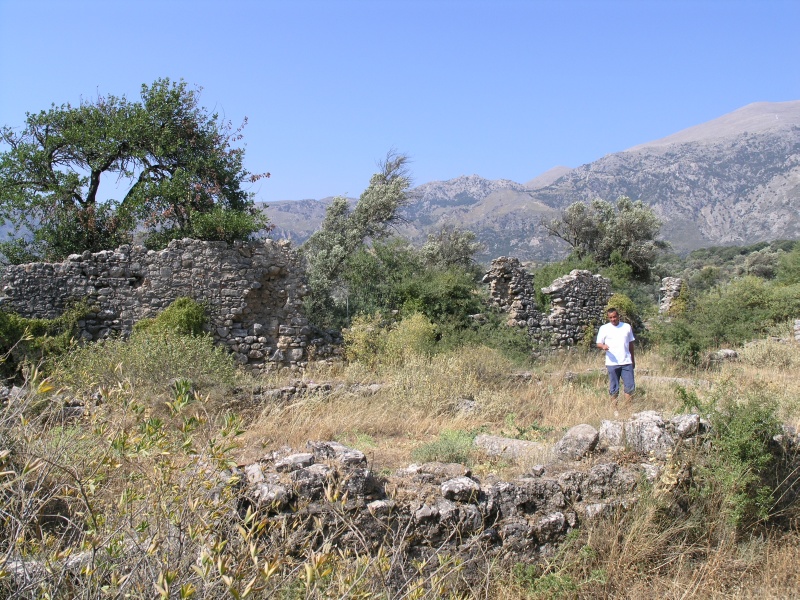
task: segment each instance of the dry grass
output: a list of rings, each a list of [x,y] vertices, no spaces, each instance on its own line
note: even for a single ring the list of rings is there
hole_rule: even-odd
[[[520,368],[495,351],[484,348],[465,348],[452,353],[431,357],[410,357],[403,364],[369,369],[357,363],[309,370],[303,376],[310,381],[343,384],[343,389],[329,394],[302,398],[287,405],[274,404],[263,408],[246,433],[247,444],[265,448],[286,445],[300,449],[308,439],[347,439],[369,443],[362,449],[374,456],[377,468],[395,468],[408,463],[414,447],[437,438],[442,431],[455,429],[503,434],[533,426],[553,431],[553,437],[575,424],[586,423],[598,426],[603,419],[623,419],[640,410],[659,410],[670,414],[679,407],[672,377],[695,375],[669,370],[662,376],[662,358],[656,353],[641,353],[636,371],[659,376],[642,376],[632,403],[614,406],[608,399],[606,374],[600,354],[570,353],[528,367],[529,379],[520,375]],[[352,385],[379,383],[384,387],[373,395],[366,396],[350,391]],[[289,375],[282,380],[273,376],[264,385],[277,387],[288,384]],[[475,407],[473,411],[459,410],[466,403]],[[701,380],[698,391],[707,386]]]
[[[242,464],[284,444],[301,450],[309,439],[335,439],[365,451],[375,471],[394,469],[411,463],[414,451],[449,430],[506,434],[525,432],[554,440],[567,428],[583,422],[598,426],[603,419],[624,419],[634,412],[654,409],[670,414],[681,408],[675,385],[685,385],[703,399],[721,386],[734,384],[741,391],[756,390],[778,401],[783,420],[796,424],[800,415],[800,384],[794,374],[800,355],[797,346],[764,344],[747,348],[739,360],[712,371],[688,372],[654,352],[641,352],[638,357],[638,388],[632,404],[615,407],[609,402],[601,353],[570,353],[528,366],[525,372],[497,352],[483,348],[469,348],[431,357],[406,355],[403,360],[369,367],[356,363],[317,367],[302,374],[306,381],[333,383],[335,392],[298,396],[288,402],[255,403],[250,387],[273,388],[288,385],[297,374],[269,375],[256,382],[241,376],[235,383],[241,390],[234,400],[209,384],[199,391],[203,400],[185,409],[203,422],[193,437],[199,448],[218,436],[224,413],[232,408],[241,414],[244,431],[231,455]],[[794,595],[800,578],[795,567],[800,556],[800,532],[793,521],[785,529],[742,540],[716,521],[671,516],[658,502],[642,502],[633,510],[579,531],[563,549],[527,573],[496,563],[480,585],[470,584],[466,597],[493,598],[751,598],[785,598]],[[192,479],[186,461],[163,456],[180,456],[181,440],[176,417],[170,417],[163,402],[174,396],[169,386],[173,371],[134,386],[137,377],[112,360],[112,379],[127,382],[98,407],[92,423],[101,430],[52,430],[50,444],[27,423],[12,442],[32,454],[50,456],[54,463],[73,465],[75,476],[60,483],[76,516],[88,505],[109,507],[109,516],[96,543],[112,543],[119,530],[142,546],[139,555],[157,577],[160,558],[144,552],[156,533],[133,531],[111,507],[129,486],[146,497],[137,506],[150,502],[164,512],[172,505],[161,501],[171,492],[178,507],[187,491],[199,498],[209,492]],[[333,556],[324,559],[337,566],[330,586],[287,597],[343,596],[363,569],[380,569],[382,558]],[[118,414],[132,421],[128,429],[133,441],[148,443],[147,452],[118,451],[113,444],[122,423]],[[34,529],[23,541],[31,554],[57,550],[59,542],[37,542]],[[474,472],[516,475],[519,470],[479,459]],[[171,439],[141,427],[155,417],[163,419]],[[171,554],[176,569],[186,568],[197,556]],[[84,501],[78,492],[96,478],[96,496]],[[304,568],[301,560],[283,570],[287,583]],[[153,590],[145,572],[136,574],[144,597]],[[365,597],[392,597],[389,591],[366,587]],[[228,522],[220,517],[208,530],[209,540]],[[378,382],[383,387],[368,395],[354,388]],[[419,597],[435,597],[429,588],[418,588]],[[9,430],[22,427],[16,417],[8,420]],[[92,452],[80,449],[80,444],[91,442]],[[141,413],[131,409],[130,402],[141,404]],[[307,563],[322,560],[310,554]]]
[[[392,469],[409,464],[414,449],[437,438],[443,431],[455,429],[510,434],[509,417],[520,431],[534,424],[555,440],[567,427],[584,422],[598,426],[603,419],[623,419],[640,410],[659,410],[669,415],[681,409],[675,386],[681,385],[705,399],[722,386],[734,385],[741,392],[757,390],[778,401],[782,419],[797,425],[800,417],[800,384],[791,365],[800,360],[800,348],[769,342],[766,348],[754,346],[742,351],[740,359],[713,370],[688,370],[651,351],[640,352],[637,361],[637,392],[631,405],[612,406],[608,401],[602,357],[595,353],[571,353],[529,366],[530,379],[519,378],[519,368],[489,349],[472,348],[433,358],[410,357],[404,364],[367,369],[357,363],[305,374],[309,379],[346,383],[382,383],[385,387],[369,398],[343,392],[286,406],[265,408],[247,434],[298,447],[308,439],[335,438],[366,451],[376,469]],[[800,553],[800,537],[796,528],[743,542],[712,524],[678,519],[665,526],[663,510],[643,506],[615,521],[603,523],[581,532],[580,543],[549,569],[554,581],[568,581],[576,585],[536,591],[520,582],[520,577],[497,570],[476,597],[497,598],[724,598],[785,598],[794,596],[799,577],[796,566]],[[499,470],[497,465],[487,461],[474,467],[477,474]],[[475,412],[458,411],[462,398],[475,400]],[[509,476],[519,471],[512,468],[503,471]]]

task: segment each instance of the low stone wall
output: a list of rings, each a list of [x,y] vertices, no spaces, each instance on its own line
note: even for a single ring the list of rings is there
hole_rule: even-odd
[[[549,314],[542,313],[537,307],[532,275],[527,272],[516,258],[501,257],[494,260],[483,280],[488,285],[491,299],[494,304],[509,314],[508,324],[515,327],[526,328],[529,335],[540,347],[556,349],[574,346],[582,340],[590,326],[599,327],[605,320],[604,309],[612,294],[609,280],[585,270],[573,270],[570,274],[557,279],[541,291],[550,297],[551,309]]]
[[[330,350],[301,312],[302,301],[307,292],[302,269],[288,244],[267,240],[229,245],[224,242],[208,242],[186,239],[172,241],[165,250],[149,251],[141,246],[124,245],[115,250],[72,255],[63,263],[34,263],[7,267],[0,281],[0,308],[31,318],[53,318],[62,314],[71,302],[86,299],[91,309],[89,316],[79,324],[81,339],[88,341],[129,334],[135,322],[156,315],[179,297],[188,297],[205,304],[209,314],[209,331],[217,343],[227,345],[239,363],[259,370],[279,365],[302,366],[309,358],[309,347],[322,346],[321,354]]]

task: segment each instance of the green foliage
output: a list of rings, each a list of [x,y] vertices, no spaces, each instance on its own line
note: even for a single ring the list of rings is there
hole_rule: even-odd
[[[632,276],[642,280],[649,279],[650,270],[658,253],[666,247],[665,243],[656,240],[661,224],[654,211],[641,201],[633,201],[626,197],[620,197],[615,205],[603,200],[594,200],[590,203],[577,202],[565,209],[560,218],[542,224],[550,233],[568,243],[579,258],[592,257],[599,265],[608,266],[615,263],[629,267]]]
[[[458,430],[446,430],[441,433],[438,440],[423,445],[415,449],[412,453],[412,460],[422,463],[433,462],[458,463],[469,466],[473,464],[475,452],[473,443],[476,434]]]
[[[403,312],[421,312],[436,323],[456,323],[464,326],[469,316],[482,311],[483,305],[477,292],[474,278],[470,273],[456,267],[450,267],[444,270],[436,269],[426,269],[400,282],[398,288]]]
[[[620,316],[620,320],[631,325],[634,330],[641,329],[641,320],[638,309],[633,301],[629,297],[624,294],[616,293],[611,296],[606,305],[606,311],[610,308],[616,308]]]
[[[241,210],[229,209],[217,206],[206,212],[192,211],[189,218],[183,227],[152,231],[145,240],[145,247],[157,250],[166,247],[171,240],[176,239],[189,238],[212,241],[223,241],[231,244],[236,241],[246,241],[253,238],[257,233],[269,230],[271,227],[265,214],[256,208],[249,208]]]
[[[264,227],[264,219],[253,211],[252,197],[242,189],[243,184],[269,175],[252,175],[243,168],[243,149],[233,145],[241,139],[241,132],[198,105],[198,92],[188,88],[186,83],[160,79],[149,86],[143,84],[139,103],[111,95],[83,102],[77,107],[66,104],[28,115],[21,131],[7,126],[0,131],[0,139],[7,148],[0,155],[0,216],[16,228],[15,239],[4,247],[6,260],[20,261],[35,257],[57,261],[74,252],[108,249],[130,240],[135,229],[143,225],[159,244],[176,237],[244,238]],[[114,179],[126,189],[121,197],[105,199],[100,190],[101,181]],[[216,210],[216,227],[201,216]]]
[[[88,314],[89,309],[84,301],[72,305],[61,316],[54,319],[28,319],[12,313],[0,312],[0,356],[5,356],[6,360],[0,364],[0,374],[6,377],[13,376],[24,364],[37,365],[44,360],[54,359],[71,348],[78,330],[78,322]]]
[[[394,363],[404,364],[410,357],[431,357],[435,351],[437,338],[437,328],[423,313],[413,312],[403,317],[400,322],[396,323],[389,329],[386,344],[386,355]]]
[[[791,250],[779,258],[776,274],[776,278],[778,282],[788,285],[795,284],[800,284],[800,243],[795,243]]]
[[[373,367],[379,365],[402,365],[413,357],[430,357],[436,349],[437,328],[422,313],[410,313],[398,321],[386,321],[378,313],[371,315],[361,315],[354,318],[350,328],[346,329],[343,333],[345,344],[345,354],[348,360],[365,364]]]
[[[388,314],[395,310],[406,314],[421,312],[437,324],[455,324],[459,327],[467,327],[470,315],[480,312],[483,308],[482,300],[478,293],[475,272],[456,265],[445,267],[427,264],[420,252],[410,246],[408,242],[397,238],[360,248],[347,260],[347,268],[338,279],[337,287],[331,290],[332,295],[325,304],[326,308],[323,314],[315,313],[315,321],[331,326],[347,326],[352,316],[363,313],[370,314],[377,312]]]
[[[784,286],[748,275],[700,295],[693,295],[684,314],[673,318],[671,322],[661,323],[656,327],[656,338],[662,342],[670,355],[676,358],[695,365],[700,363],[704,351],[726,344],[731,345],[741,344],[763,335],[772,327],[800,314],[800,285]]]
[[[439,325],[441,336],[438,346],[440,351],[445,352],[461,347],[491,348],[497,350],[508,359],[518,364],[527,364],[531,359],[532,343],[525,330],[518,327],[511,327],[506,324],[507,315],[493,308],[485,309],[477,318],[470,319],[466,325],[450,321]]]
[[[774,279],[780,283],[787,284],[800,281],[800,266],[800,251],[795,252],[796,242],[791,240],[778,240],[770,242],[761,242],[744,246],[717,246],[695,250],[683,257],[672,254],[661,256],[653,269],[662,276],[672,276],[679,277],[687,281],[692,292],[699,293],[709,290],[718,285],[723,285],[735,278],[751,275],[766,279]]]
[[[689,287],[684,280],[681,285],[678,296],[672,300],[669,309],[668,316],[673,317],[678,317],[685,316],[689,310],[690,296]]]
[[[326,315],[333,302],[335,292],[344,285],[343,274],[348,271],[349,262],[368,240],[377,240],[387,236],[390,226],[399,220],[398,209],[407,202],[406,193],[411,183],[406,173],[407,156],[390,153],[383,164],[380,172],[373,175],[368,186],[352,210],[346,198],[335,198],[327,209],[325,218],[319,230],[308,239],[301,249],[306,260],[310,291],[305,308],[317,323],[326,323]]]
[[[694,494],[699,498],[714,503],[731,526],[738,530],[768,518],[775,507],[774,491],[783,483],[784,474],[780,472],[773,437],[781,432],[781,423],[777,415],[777,404],[759,392],[741,393],[726,388],[705,402],[699,400],[696,395],[679,388],[679,394],[686,409],[698,409],[711,423],[711,442],[701,456],[696,471]]]
[[[591,568],[597,561],[598,552],[588,543],[582,544],[580,531],[574,529],[559,546],[554,556],[550,557],[542,564],[515,564],[512,571],[514,579],[524,592],[527,598],[544,600],[565,598],[594,597],[599,594],[586,593],[599,586],[598,593],[609,577],[604,569]]]
[[[468,272],[476,272],[479,268],[474,259],[475,254],[484,249],[483,244],[477,241],[475,232],[460,229],[454,226],[443,226],[438,232],[429,234],[426,242],[420,250],[420,255],[425,265],[446,270],[451,268],[456,267]]]
[[[500,436],[529,441],[542,441],[548,433],[552,432],[554,428],[550,426],[542,426],[539,422],[534,421],[529,425],[525,426],[519,425],[516,421],[516,413],[509,413],[505,418],[504,426],[500,432]]]
[[[74,349],[70,353],[60,357],[55,365],[53,377],[64,384],[77,389],[93,392],[99,385],[111,388],[121,385],[130,385],[139,388],[164,390],[176,379],[188,378],[200,387],[214,387],[220,385],[232,385],[237,380],[237,371],[232,357],[223,347],[215,346],[211,337],[187,335],[168,327],[161,329],[135,331],[128,340],[120,339],[109,339]]]
[[[205,306],[187,297],[181,297],[174,301],[165,309],[154,318],[143,319],[134,325],[134,331],[140,332],[145,331],[156,333],[166,331],[172,331],[186,335],[201,335],[207,322],[207,316]]]

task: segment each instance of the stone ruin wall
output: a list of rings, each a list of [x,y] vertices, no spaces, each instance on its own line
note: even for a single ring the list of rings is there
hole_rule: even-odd
[[[302,269],[287,243],[268,240],[232,244],[185,239],[172,241],[165,250],[149,251],[141,246],[124,245],[115,250],[72,255],[63,263],[33,263],[6,267],[0,282],[0,308],[29,318],[54,318],[62,314],[72,301],[87,299],[90,307],[90,314],[79,323],[81,340],[88,341],[129,334],[136,321],[157,315],[178,297],[188,297],[207,306],[209,321],[208,329],[215,342],[227,346],[240,364],[247,365],[255,371],[281,366],[303,366],[309,358],[309,347],[316,347],[323,354],[331,351],[301,312],[302,301],[307,292]]]
[[[684,279],[673,277],[664,277],[661,281],[660,291],[659,314],[664,315],[669,315],[675,301],[680,297],[681,291],[684,285]]]
[[[517,258],[501,257],[494,260],[482,281],[488,285],[492,303],[509,314],[508,325],[526,329],[529,336],[540,347],[558,349],[575,346],[583,340],[588,326],[598,327],[605,322],[605,307],[612,294],[610,280],[585,270],[573,270],[570,274],[557,279],[541,291],[550,297],[551,307],[549,314],[542,313],[537,307],[532,275],[525,270]]]

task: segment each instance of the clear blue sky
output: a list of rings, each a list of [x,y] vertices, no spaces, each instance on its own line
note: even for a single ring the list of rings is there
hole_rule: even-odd
[[[253,187],[259,201],[360,194],[389,148],[411,155],[414,184],[472,174],[524,182],[556,165],[576,166],[706,121],[756,101],[800,100],[800,0],[529,1],[517,0],[224,0],[0,0],[0,125],[21,126],[26,113],[111,93],[137,99],[140,85],[164,76],[202,87],[201,104],[238,123],[246,116],[246,164],[250,171],[273,173]]]

